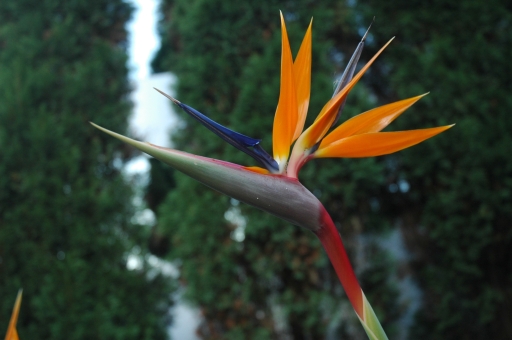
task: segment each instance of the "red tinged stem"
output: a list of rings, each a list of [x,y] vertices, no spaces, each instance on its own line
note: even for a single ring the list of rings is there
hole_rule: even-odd
[[[361,289],[350,262],[340,236],[330,216],[322,205],[321,218],[321,228],[317,231],[315,233],[320,240],[327,253],[330,260],[349,299],[357,315],[364,321],[363,308],[363,298]]]

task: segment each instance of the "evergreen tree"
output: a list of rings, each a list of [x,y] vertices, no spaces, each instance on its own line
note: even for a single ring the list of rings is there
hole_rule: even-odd
[[[181,260],[181,275],[187,286],[187,297],[201,307],[205,321],[200,330],[204,339],[275,339],[290,335],[295,339],[323,339],[328,333],[336,337],[344,335],[356,340],[366,338],[319,243],[307,232],[215,192],[177,173],[176,186],[159,209],[159,225],[171,239],[171,258]],[[270,151],[272,124],[279,93],[280,39],[279,9],[283,10],[288,26],[292,50],[296,53],[310,19],[314,16],[313,35],[313,80],[309,124],[332,95],[335,73],[341,72],[361,37],[357,31],[357,18],[346,3],[338,1],[315,2],[306,0],[289,2],[269,1],[262,3],[250,1],[166,0],[162,6],[162,47],[153,62],[154,71],[171,71],[178,76],[177,98],[204,113],[220,123],[244,134],[263,139],[263,146]],[[378,206],[372,205],[373,200],[385,187],[384,167],[375,159],[327,160],[309,163],[301,172],[301,181],[319,197],[338,224],[365,291],[392,338],[396,331],[393,326],[400,315],[396,301],[396,292],[387,276],[393,260],[366,236],[385,230],[389,223],[378,215]],[[185,126],[173,139],[175,147],[192,153],[247,165],[254,165],[253,161],[219,139],[197,123],[184,116]],[[342,120],[374,105],[364,86],[359,86],[351,95]]]
[[[377,29],[372,31],[378,48],[389,36],[397,35],[397,39],[385,54],[383,61],[374,68],[381,75],[372,87],[383,103],[431,91],[417,106],[416,113],[404,115],[397,123],[397,130],[429,125],[457,123],[452,130],[428,142],[388,158],[390,176],[395,184],[408,183],[408,192],[384,193],[379,197],[384,209],[395,217],[413,255],[412,267],[423,292],[423,302],[411,339],[511,339],[512,289],[512,230],[509,223],[512,218],[512,136],[511,100],[512,52],[512,5],[505,1],[418,2],[397,0],[393,2],[371,1],[357,4],[367,17],[377,16]]]
[[[126,130],[129,111],[125,25],[132,12],[132,7],[122,0],[42,1],[0,1],[0,318],[2,326],[7,324],[17,290],[23,287],[24,296],[17,329],[22,339],[166,339],[165,318],[169,305],[169,284],[159,275],[153,275],[145,264],[140,270],[128,271],[126,264],[128,255],[135,243],[145,238],[142,229],[129,221],[134,212],[130,198],[132,193],[121,174],[122,165],[132,156],[132,151],[109,137],[99,133],[87,123],[93,121],[119,131]],[[139,254],[144,263],[145,251]]]

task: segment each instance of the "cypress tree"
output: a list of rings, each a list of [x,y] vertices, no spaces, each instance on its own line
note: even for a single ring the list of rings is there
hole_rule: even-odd
[[[451,131],[421,145],[388,158],[391,182],[407,181],[410,190],[402,193],[384,192],[379,198],[385,210],[398,221],[412,255],[411,267],[423,292],[422,307],[417,316],[412,339],[512,339],[512,328],[510,323],[512,291],[512,231],[510,227],[512,195],[512,137],[511,99],[512,51],[512,7],[505,1],[424,2],[399,0],[392,2],[372,1],[357,4],[367,17],[376,16],[379,29],[373,31],[375,41],[381,43],[391,35],[397,35],[396,43],[387,53],[382,63],[375,68],[382,77],[377,77],[371,89],[384,102],[432,91],[417,106],[415,114],[405,114],[397,123],[396,130],[452,123],[457,124]]]
[[[307,232],[215,192],[180,174],[176,174],[176,186],[159,208],[159,227],[171,238],[170,257],[179,260],[182,278],[187,285],[187,297],[201,308],[205,319],[199,331],[204,339],[277,339],[288,335],[296,339],[320,339],[328,335],[364,339],[364,334],[319,243]],[[279,9],[283,10],[287,23],[292,49],[296,53],[310,19],[314,16],[313,35],[313,80],[308,125],[331,96],[336,73],[341,72],[360,39],[357,18],[346,3],[338,1],[317,2],[295,1],[284,4],[278,1],[257,2],[247,1],[165,0],[163,4],[160,27],[162,46],[153,63],[154,71],[171,71],[178,76],[177,98],[222,124],[249,136],[263,139],[263,146],[270,151],[272,124],[279,93],[280,39]],[[301,173],[301,181],[320,198],[338,224],[365,291],[391,337],[397,332],[394,326],[400,315],[396,301],[397,294],[388,275],[393,266],[392,258],[373,241],[371,236],[385,230],[390,224],[378,216],[379,208],[371,202],[386,186],[384,166],[374,159],[324,160],[308,164]],[[173,137],[175,148],[193,153],[246,165],[255,165],[250,159],[208,132],[195,121],[183,116],[185,124],[182,130]],[[374,105],[365,86],[359,86],[350,96],[342,121]]]
[[[142,228],[129,221],[134,212],[130,197],[132,193],[121,173],[123,164],[133,156],[132,151],[92,128],[87,121],[93,121],[120,131],[126,130],[129,110],[125,24],[132,14],[131,5],[121,0],[68,1],[50,0],[0,1],[0,179],[0,319],[3,326],[7,324],[17,289],[24,288],[24,297],[17,329],[22,339],[166,339],[165,318],[168,307],[169,284],[159,275],[152,275],[144,259],[145,251],[139,253],[142,269],[129,271],[126,265],[128,255],[136,243],[145,238]]]

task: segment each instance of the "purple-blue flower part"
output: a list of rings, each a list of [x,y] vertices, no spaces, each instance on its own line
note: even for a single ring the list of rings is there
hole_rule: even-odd
[[[157,89],[156,90],[168,98],[211,131],[228,143],[252,157],[271,172],[275,172],[279,170],[278,164],[263,148],[260,144],[261,139],[255,139],[232,130],[216,122],[195,109],[175,99],[161,91]]]

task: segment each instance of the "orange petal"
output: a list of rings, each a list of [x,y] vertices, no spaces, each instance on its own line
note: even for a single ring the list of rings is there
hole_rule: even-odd
[[[377,132],[381,131],[401,114],[426,94],[399,101],[373,109],[358,115],[348,120],[339,126],[322,140],[320,147],[328,145],[340,139],[354,135]]]
[[[260,167],[254,166],[250,166],[252,167],[244,167],[246,170],[262,174],[269,174],[270,172],[266,169]]]
[[[16,329],[16,325],[19,313],[19,311],[21,303],[22,294],[22,290],[21,289],[18,293],[12,313],[8,329],[6,335],[5,340],[19,340],[18,334]]]
[[[280,96],[274,120],[273,133],[273,149],[274,157],[282,170],[288,158],[292,141],[297,123],[297,98],[295,86],[295,81],[293,71],[293,62],[283,15],[281,12],[282,35],[282,48],[281,75]]]
[[[293,140],[294,141],[299,137],[302,132],[306,118],[310,99],[311,78],[312,42],[312,24],[313,20],[312,19],[303,40],[297,56],[293,65],[297,95],[298,113],[298,117]]]
[[[323,108],[312,125],[306,130],[300,138],[301,140],[301,147],[308,149],[320,141],[330,128],[333,121],[336,117],[339,106],[345,99],[348,94],[365,72],[375,60],[391,42],[394,38],[390,39],[375,55],[353,78],[339,93],[330,100],[327,103]]]
[[[13,329],[13,331],[9,340],[19,340],[19,337],[16,329]]]
[[[319,148],[315,153],[315,157],[319,158],[336,157],[354,158],[378,156],[393,153],[417,144],[442,132],[452,127],[454,125],[450,125],[441,127],[395,132],[381,132],[356,135],[344,138],[322,148]]]

